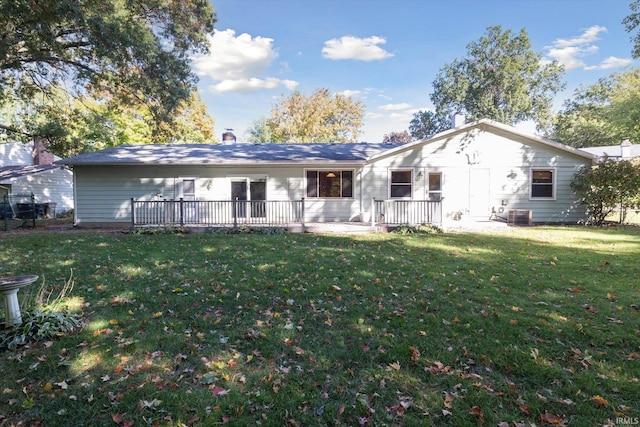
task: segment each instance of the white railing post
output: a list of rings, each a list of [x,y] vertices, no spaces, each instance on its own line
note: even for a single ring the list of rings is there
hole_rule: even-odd
[[[371,207],[371,227],[375,227],[376,223],[376,217],[375,219],[376,214],[375,209],[376,211],[376,201],[375,197],[372,198]]]

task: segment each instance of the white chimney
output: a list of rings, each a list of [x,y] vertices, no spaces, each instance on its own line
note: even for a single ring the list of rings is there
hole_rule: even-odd
[[[456,128],[461,126],[465,124],[465,117],[463,113],[461,112],[456,112],[452,114],[451,119],[451,129]]]
[[[621,149],[621,158],[623,159],[627,159],[631,157],[631,145],[632,145],[629,139],[624,139],[620,145]]]

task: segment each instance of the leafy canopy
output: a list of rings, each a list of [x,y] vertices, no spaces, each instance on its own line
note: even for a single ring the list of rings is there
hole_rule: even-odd
[[[622,222],[629,208],[640,207],[640,163],[627,160],[619,160],[606,159],[597,165],[582,168],[576,175],[570,184],[572,188],[580,198],[581,202],[585,205],[591,222],[600,226],[610,214],[620,207],[622,213],[620,218]]]
[[[573,99],[567,100],[562,111],[554,117],[553,129],[548,135],[555,140],[577,148],[584,147],[614,145],[619,144],[623,139],[628,138],[633,141],[640,141],[640,68],[636,68],[623,73],[614,73],[590,86],[578,88],[574,93]]]
[[[630,4],[630,9],[631,13],[623,19],[622,23],[623,23],[627,32],[632,33],[637,30],[640,25],[640,0],[633,0]],[[633,44],[632,55],[634,59],[640,58],[640,32],[636,32],[631,38]]]
[[[409,126],[409,130],[412,137],[417,140],[427,138],[435,134],[448,129],[451,127],[451,121],[445,114],[437,114],[429,110],[425,111],[421,110],[414,114]]]
[[[208,51],[208,35],[213,33],[215,15],[212,5],[206,0],[150,0],[146,2],[109,0],[79,2],[75,0],[44,0],[36,2],[0,0],[0,90],[0,102],[15,113],[8,116],[22,115],[21,120],[0,123],[3,130],[32,137],[49,136],[35,117],[42,109],[21,108],[16,114],[17,105],[47,104],[57,113],[46,116],[51,119],[60,113],[60,92],[64,90],[73,101],[87,96],[109,104],[143,107],[152,120],[154,135],[160,135],[174,117],[179,106],[190,97],[195,87],[196,78],[192,73],[189,62],[192,55]]]
[[[387,143],[408,143],[414,141],[410,133],[406,131],[400,132],[394,131],[384,135],[382,142]]]
[[[308,97],[297,91],[287,97],[283,97],[279,104],[272,108],[270,116],[266,119],[272,141],[278,143],[318,143],[341,142],[356,142],[361,132],[362,123],[364,112],[364,105],[359,101],[354,101],[349,97],[339,94],[332,95],[327,88],[320,88]],[[261,122],[257,120],[254,124],[255,131],[248,131],[257,137],[267,134],[261,127]]]
[[[439,72],[433,83],[433,92],[430,98],[435,107],[437,116],[447,117],[457,112],[464,113],[469,121],[487,118],[511,125],[527,120],[534,120],[539,128],[546,128],[550,123],[553,96],[563,88],[564,84],[561,80],[564,68],[555,61],[545,64],[541,64],[541,55],[533,52],[526,30],[522,29],[519,34],[514,34],[509,30],[503,31],[500,26],[488,27],[486,34],[478,40],[467,45],[467,56],[444,66]]]

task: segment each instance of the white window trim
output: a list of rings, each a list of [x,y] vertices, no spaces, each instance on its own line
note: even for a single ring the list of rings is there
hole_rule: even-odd
[[[334,168],[305,168],[303,171],[303,193],[305,199],[316,200],[352,200],[356,198],[356,169],[352,168],[338,166]],[[320,197],[320,196],[309,198],[307,196],[307,185],[308,187],[307,173],[308,171],[323,172],[333,172],[340,171],[338,172],[351,171],[352,173],[352,197]]]
[[[404,168],[401,167],[397,168],[388,168],[388,180],[387,178],[388,185],[388,199],[399,200],[411,200],[414,198],[415,186],[416,171],[415,168]],[[408,197],[391,197],[392,176],[392,172],[411,172],[410,186],[411,184],[411,195]]]
[[[534,201],[543,201],[556,200],[557,182],[557,171],[555,167],[531,167],[529,171],[529,200]],[[533,187],[533,175],[534,171],[552,171],[552,197],[533,197],[532,193]]]
[[[183,184],[185,180],[193,180],[194,182],[194,192],[193,194],[194,200],[198,200],[198,177],[192,176],[179,176],[178,179],[179,180],[178,185],[178,194],[179,198],[184,198],[184,184]]]
[[[440,175],[440,190],[432,193],[440,193],[440,202],[443,198],[444,190],[444,177],[445,175],[443,171],[435,169],[431,170],[427,170],[425,178],[426,196],[427,200],[430,200],[430,196],[432,192],[430,191],[429,186],[429,177],[431,174],[436,175],[436,174]]]

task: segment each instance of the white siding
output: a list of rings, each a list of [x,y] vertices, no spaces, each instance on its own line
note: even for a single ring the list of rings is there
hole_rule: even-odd
[[[306,222],[370,221],[372,199],[389,200],[389,172],[398,169],[411,170],[413,175],[411,199],[427,200],[428,173],[442,173],[443,220],[465,219],[484,220],[508,217],[508,211],[514,209],[532,209],[534,222],[576,222],[585,218],[584,207],[578,204],[569,184],[581,166],[591,164],[591,159],[567,148],[503,129],[501,125],[479,123],[441,134],[427,141],[412,143],[386,151],[383,155],[375,156],[364,165],[336,165],[264,166],[260,165],[239,167],[219,166],[75,166],[77,198],[77,223],[130,222],[130,198],[151,200],[160,197],[169,200],[179,198],[179,179],[188,177],[196,179],[196,198],[200,200],[231,200],[231,179],[245,176],[267,180],[267,200],[298,200],[305,197]],[[354,170],[353,197],[336,199],[306,198],[306,169]],[[532,167],[553,169],[555,173],[555,200],[530,199],[530,171]]]
[[[510,133],[483,131],[473,127],[467,132],[455,134],[418,144],[413,144],[406,149],[378,159],[365,170],[367,189],[363,192],[368,197],[387,198],[388,186],[385,178],[389,169],[414,168],[417,173],[422,172],[422,178],[415,181],[414,199],[423,200],[427,197],[426,178],[430,172],[441,172],[443,177],[443,217],[450,220],[460,214],[467,219],[472,215],[471,203],[474,198],[470,191],[477,182],[471,183],[472,177],[484,175],[473,171],[487,170],[488,174],[487,205],[489,209],[486,214],[473,216],[473,220],[489,220],[493,211],[494,216],[506,218],[510,209],[531,209],[534,222],[577,222],[585,217],[584,207],[578,204],[569,184],[580,167],[590,164],[590,160],[567,151]],[[556,172],[555,182],[556,200],[533,200],[529,199],[530,171],[531,167],[542,168],[553,168]]]
[[[73,200],[73,176],[72,172],[66,169],[55,169],[16,179],[11,182],[11,190],[12,194],[25,194],[34,193],[35,203],[56,203],[56,214],[73,209],[74,205]]]
[[[129,223],[131,219],[131,199],[142,200],[177,200],[179,196],[179,183],[181,178],[196,178],[196,199],[201,200],[231,200],[231,180],[240,177],[266,178],[268,201],[299,200],[305,196],[305,167],[249,167],[237,168],[233,167],[175,166],[75,166],[77,207],[75,211],[77,224],[106,223]],[[358,220],[361,208],[356,177],[354,184],[354,197],[342,199],[305,199],[306,222],[324,222]],[[332,169],[354,169],[353,165],[337,167],[333,165]],[[359,173],[356,169],[354,177]]]
[[[33,144],[25,144],[21,142],[8,142],[6,143],[0,143],[0,167],[20,165],[33,165]]]

